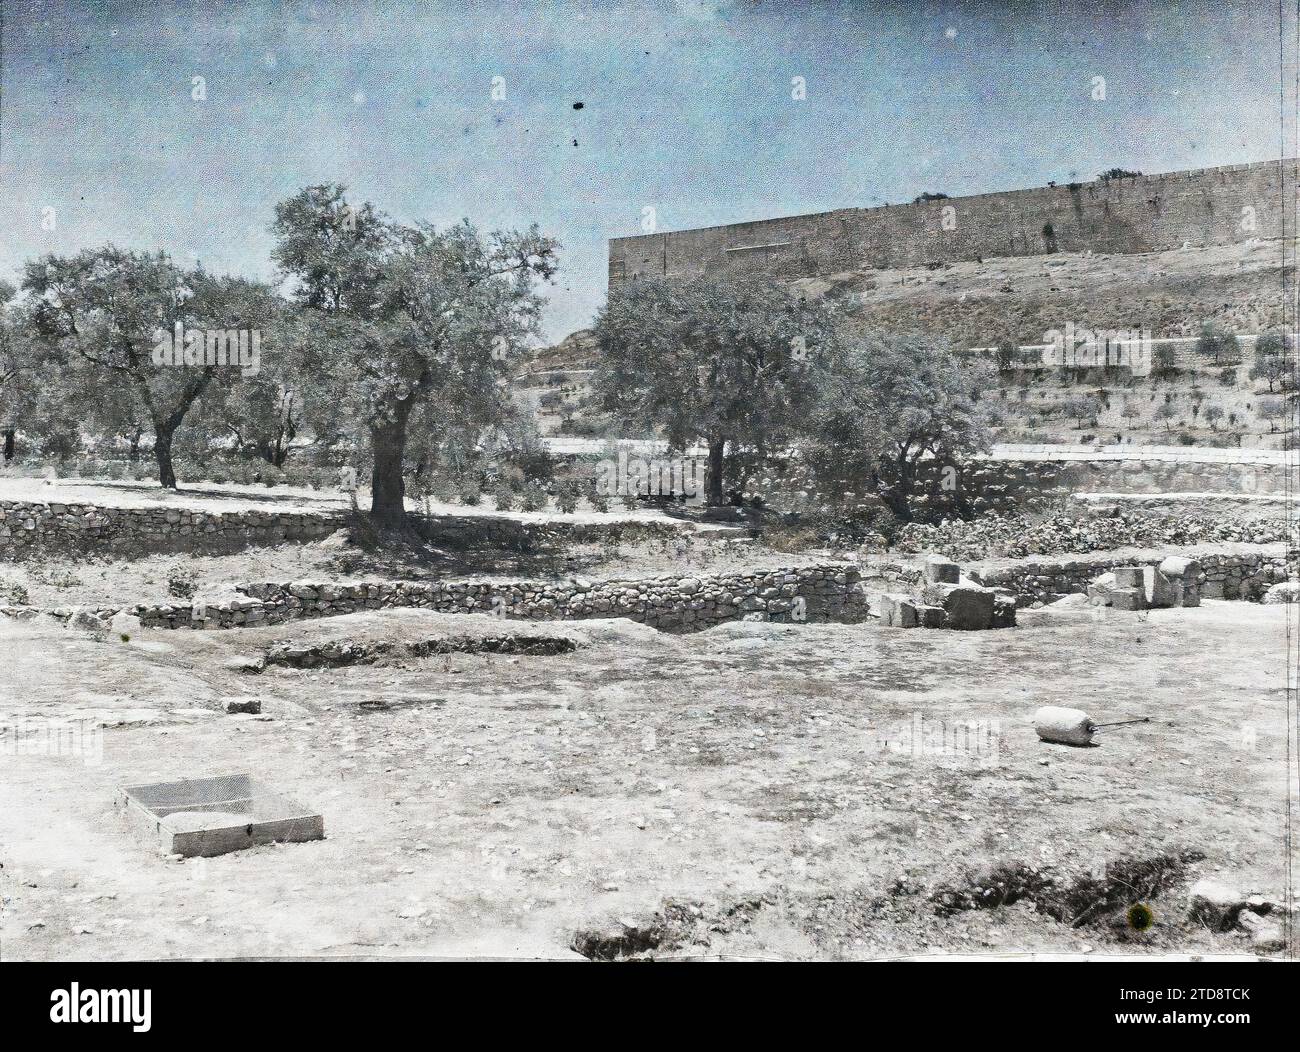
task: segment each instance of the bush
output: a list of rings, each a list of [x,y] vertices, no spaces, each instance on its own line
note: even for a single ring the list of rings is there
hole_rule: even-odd
[[[502,511],[508,511],[513,510],[516,506],[516,494],[508,485],[500,484],[493,491],[493,496],[497,510]]]
[[[481,486],[477,480],[467,480],[461,484],[458,494],[460,501],[467,506],[476,506],[480,504],[482,496]]]
[[[605,494],[601,493],[593,487],[587,492],[587,498],[593,510],[599,513],[607,513],[609,510],[609,497]]]
[[[0,601],[8,605],[27,605],[29,601],[27,588],[20,583],[9,579],[0,579]]]
[[[544,487],[536,483],[531,483],[525,487],[522,496],[522,510],[529,512],[533,512],[545,510],[549,502],[549,496]]]
[[[174,563],[166,569],[168,593],[172,597],[191,600],[197,591],[197,575],[193,568],[181,563]]]
[[[581,484],[575,479],[566,479],[555,485],[555,506],[566,515],[572,515],[577,509],[577,499],[581,489]]]

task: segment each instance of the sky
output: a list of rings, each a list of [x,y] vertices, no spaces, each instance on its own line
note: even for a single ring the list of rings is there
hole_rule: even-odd
[[[903,202],[928,189],[956,196],[1091,178],[1114,165],[1150,173],[1279,157],[1279,34],[1277,5],[1265,0],[962,3],[676,0],[607,0],[498,3],[389,0],[140,3],[115,0],[0,0],[0,277],[14,282],[25,259],[112,242],[125,248],[160,249],[212,271],[272,280],[270,223],[275,203],[306,185],[337,181],[400,221],[471,222],[486,230],[538,225],[561,242],[561,271],[546,292],[545,335],[551,342],[588,323],[606,295],[607,240],[642,233],[644,209],[653,208],[658,232],[802,213]]]

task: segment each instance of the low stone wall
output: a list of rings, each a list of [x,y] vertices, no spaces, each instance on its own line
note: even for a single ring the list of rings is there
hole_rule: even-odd
[[[597,582],[365,582],[352,584],[307,582],[249,584],[238,588],[239,595],[216,602],[107,608],[85,611],[106,620],[122,611],[137,616],[145,628],[224,628],[262,625],[396,607],[419,607],[446,613],[488,613],[508,618],[543,621],[600,618],[626,618],[671,631],[699,630],[724,621],[746,619],[791,622],[855,622],[868,615],[858,569],[850,564],[832,563],[815,566],[729,574]],[[72,617],[77,611],[68,608],[52,611],[57,617]]]
[[[1168,493],[1283,494],[1287,487],[1287,471],[1283,462],[1248,461],[1250,451],[1240,451],[1243,460],[1205,459],[1134,451],[1125,455],[1094,455],[1093,460],[1080,455],[1024,455],[1024,459],[992,458],[974,460],[958,475],[958,483],[976,511],[1024,508],[1086,492],[1134,494]],[[942,480],[936,473],[930,488],[940,494]]]
[[[988,587],[1007,589],[1015,593],[1018,605],[1023,607],[1038,601],[1046,603],[1065,595],[1086,592],[1088,584],[1102,573],[1119,566],[1158,566],[1168,553],[1152,553],[1144,555],[1097,554],[1065,557],[1036,557],[985,570],[973,566],[968,572],[969,577]],[[1204,571],[1199,594],[1205,598],[1258,601],[1272,584],[1288,579],[1287,557],[1280,547],[1276,551],[1194,552]],[[882,581],[882,591],[894,583],[915,584],[923,580],[922,563],[872,557],[863,567],[866,582]],[[1297,567],[1292,565],[1290,577],[1296,577]]]
[[[345,514],[254,511],[212,513],[171,507],[125,508],[77,504],[0,501],[0,560],[18,560],[42,550],[77,551],[106,551],[123,555],[184,551],[223,552],[248,547],[320,540],[345,525]]]
[[[591,522],[556,520],[539,521],[487,515],[423,516],[410,515],[412,524],[424,538],[441,547],[458,550],[481,546],[517,550],[527,550],[537,546],[558,543],[568,544],[634,542],[653,539],[665,539],[693,529],[693,523],[673,520],[619,519]]]
[[[125,556],[178,552],[221,554],[248,547],[320,540],[346,526],[350,513],[257,511],[207,512],[177,507],[125,508],[79,504],[0,501],[0,560],[17,561],[43,551],[104,552]],[[481,545],[524,551],[552,543],[600,543],[667,538],[694,527],[691,523],[668,520],[615,519],[606,521],[525,520],[492,515],[412,516],[412,525],[435,545],[459,550]]]

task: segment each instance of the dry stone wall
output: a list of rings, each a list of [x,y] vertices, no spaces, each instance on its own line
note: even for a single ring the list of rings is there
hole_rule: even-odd
[[[269,582],[238,586],[238,595],[216,602],[146,605],[88,611],[105,620],[123,611],[139,618],[145,628],[223,628],[263,625],[397,607],[419,607],[445,613],[482,613],[536,621],[626,618],[671,631],[693,631],[727,621],[744,619],[786,622],[861,621],[868,613],[859,570],[850,563],[828,563],[814,566],[717,575],[669,576],[626,581],[514,582]],[[77,615],[74,608],[52,611],[64,619]],[[22,608],[8,608],[11,615]]]
[[[179,551],[229,551],[248,546],[271,545],[292,541],[311,541],[323,538],[345,525],[344,515],[255,511],[213,513],[180,508],[123,508],[71,503],[0,501],[0,559],[15,561],[42,549],[105,551],[124,555]]]
[[[1031,558],[990,569],[971,568],[966,572],[970,579],[990,588],[1001,588],[1013,593],[1021,607],[1037,602],[1047,603],[1068,594],[1086,593],[1088,585],[1099,575],[1118,566],[1159,566],[1166,556],[1163,552],[1137,556],[1106,554],[1067,557]],[[1203,575],[1199,593],[1203,598],[1258,601],[1272,584],[1295,578],[1300,570],[1293,561],[1288,575],[1288,558],[1279,545],[1276,551],[1246,550],[1215,552],[1196,551],[1195,558],[1201,565]],[[863,567],[866,582],[880,581],[882,590],[893,590],[894,584],[913,585],[923,582],[923,563],[869,556]]]
[[[348,525],[347,512],[290,512],[268,511],[206,512],[179,507],[125,508],[70,503],[0,501],[0,560],[17,561],[44,551],[94,551],[126,556],[173,552],[221,554],[247,547],[319,540]],[[610,520],[603,522],[530,521],[491,515],[455,515],[447,516],[412,516],[412,525],[436,545],[456,549],[481,545],[523,550],[547,542],[583,543],[670,537],[691,525],[667,521]]]

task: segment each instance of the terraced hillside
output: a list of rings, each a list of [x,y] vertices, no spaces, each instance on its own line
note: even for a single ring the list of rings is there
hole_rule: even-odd
[[[1257,241],[1238,245],[1129,255],[1061,254],[957,263],[942,266],[858,271],[792,282],[805,295],[834,298],[854,306],[853,325],[862,328],[937,334],[964,348],[990,347],[1008,340],[1021,345],[1042,344],[1046,332],[1070,324],[1096,330],[1144,329],[1155,337],[1193,337],[1209,322],[1244,337],[1283,326],[1282,242]],[[1282,441],[1284,407],[1279,392],[1249,378],[1252,340],[1241,340],[1242,359],[1215,364],[1197,357],[1190,342],[1176,345],[1178,372],[1164,376],[1072,371],[1055,368],[1006,370],[995,396],[1005,420],[998,437],[1006,441],[1042,441],[1278,447]],[[534,405],[544,433],[577,433],[580,406],[599,352],[589,331],[583,330],[538,353],[516,386]]]

